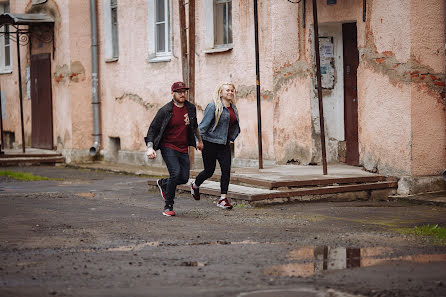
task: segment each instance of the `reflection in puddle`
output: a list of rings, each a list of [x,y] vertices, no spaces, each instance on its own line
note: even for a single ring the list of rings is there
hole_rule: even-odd
[[[365,267],[372,266],[391,261],[404,261],[416,263],[446,262],[446,254],[427,254],[391,257],[387,255],[394,253],[393,249],[384,247],[364,248],[345,248],[341,247],[333,248],[325,246],[319,247],[307,247],[292,251],[288,254],[290,259],[298,262],[281,265],[275,265],[265,270],[265,273],[280,276],[294,276],[307,277],[312,275],[321,273],[326,270],[333,270],[346,269],[358,267]]]

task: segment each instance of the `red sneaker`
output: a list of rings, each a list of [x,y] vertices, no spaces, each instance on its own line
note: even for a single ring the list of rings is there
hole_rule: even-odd
[[[220,199],[217,204],[217,206],[223,208],[223,209],[227,209],[229,210],[233,208],[233,207],[229,202],[227,199],[228,198],[223,198],[225,199]]]
[[[166,207],[163,212],[162,214],[165,216],[175,216],[176,214],[174,210],[173,212],[173,207]]]
[[[194,188],[193,184],[195,183],[191,183],[190,188],[191,186],[191,193],[192,197],[196,200],[200,200],[200,197],[199,188]]]
[[[158,179],[156,182],[157,185],[160,191],[161,195],[161,196],[165,202],[166,199],[165,194],[162,188],[161,183],[161,179]]]

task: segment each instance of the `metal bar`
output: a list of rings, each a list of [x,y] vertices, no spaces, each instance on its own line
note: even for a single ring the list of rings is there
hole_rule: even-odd
[[[258,149],[259,169],[263,169],[263,162],[262,141],[261,115],[261,103],[260,98],[261,94],[260,81],[260,74],[259,51],[259,47],[258,24],[258,7],[257,0],[254,0],[254,13],[255,35],[255,48],[256,70],[256,85],[257,105],[258,139]]]
[[[314,42],[316,58],[316,67],[317,85],[319,108],[320,125],[322,156],[323,170],[323,174],[327,176],[326,146],[325,148],[325,134],[324,119],[323,108],[321,74],[320,63],[319,40],[318,28],[317,7],[317,0],[313,0],[313,10],[314,32]]]
[[[189,100],[191,103],[195,103],[195,44],[195,0],[189,0],[188,14],[189,22],[188,26],[189,48],[189,69],[188,67],[189,73],[189,85],[188,83],[189,91]],[[191,168],[194,168],[195,151],[192,149],[189,155],[190,160]]]
[[[306,28],[306,0],[302,0],[302,14],[303,28]]]
[[[22,150],[24,154],[25,152],[25,139],[24,132],[23,113],[23,101],[22,103],[23,97],[22,85],[21,68],[20,52],[19,35],[19,31],[17,31],[16,34],[17,40],[16,45],[17,43],[17,48],[18,68],[19,88],[20,112],[21,112],[21,123],[22,143]]]
[[[188,81],[188,75],[187,62],[186,64],[187,58],[187,41],[186,28],[186,24],[185,9],[184,0],[178,0],[179,9],[180,27],[180,33],[181,53],[181,57],[182,73],[183,81],[187,84],[188,84],[187,79]]]
[[[0,155],[3,155],[4,153],[4,144],[3,127],[2,109],[1,91],[1,84],[0,86],[0,132],[1,138],[0,151]]]
[[[101,138],[100,127],[99,90],[99,78],[98,55],[98,43],[97,20],[97,4],[95,0],[90,0],[90,12],[91,32],[91,36],[92,74],[92,96],[93,118],[93,133],[94,141],[93,145],[89,151],[91,157],[95,156],[99,151]]]
[[[366,20],[366,7],[367,5],[366,0],[363,0],[363,22],[367,21]]]

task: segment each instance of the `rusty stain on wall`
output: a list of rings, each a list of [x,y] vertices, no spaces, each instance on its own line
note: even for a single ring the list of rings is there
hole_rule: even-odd
[[[142,106],[147,110],[158,108],[158,104],[154,104],[144,101],[139,95],[131,93],[124,93],[119,97],[115,97],[115,100],[121,103],[126,99],[130,100]]]

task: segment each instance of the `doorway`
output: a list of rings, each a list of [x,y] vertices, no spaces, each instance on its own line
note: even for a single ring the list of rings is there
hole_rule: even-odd
[[[51,55],[47,53],[32,55],[31,58],[31,105],[32,131],[31,133],[32,147],[53,150],[53,128],[52,105],[51,69]]]
[[[344,127],[346,146],[346,163],[355,166],[359,165],[359,152],[358,129],[358,103],[357,80],[357,70],[359,63],[359,52],[357,46],[357,30],[356,23],[346,23],[342,25],[343,47],[344,88]]]

